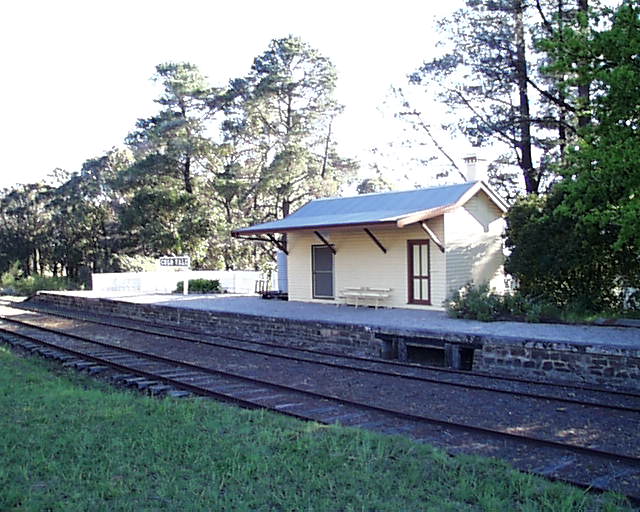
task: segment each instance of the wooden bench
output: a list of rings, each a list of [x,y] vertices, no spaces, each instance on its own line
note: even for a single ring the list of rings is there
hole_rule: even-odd
[[[345,304],[348,304],[351,299],[353,301],[356,308],[360,305],[370,302],[374,302],[375,308],[377,309],[381,301],[388,299],[392,290],[391,288],[359,287],[349,287],[341,290],[339,298],[344,299]]]

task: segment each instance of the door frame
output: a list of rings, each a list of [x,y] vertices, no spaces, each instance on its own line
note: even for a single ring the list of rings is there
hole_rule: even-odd
[[[408,288],[408,304],[431,305],[431,274],[430,239],[413,239],[411,240],[407,240],[407,266]],[[413,271],[414,267],[413,250],[415,246],[419,246],[421,245],[426,245],[427,249],[427,276],[414,276]],[[415,278],[421,279],[426,279],[428,284],[428,299],[414,299],[414,282]]]
[[[312,289],[312,298],[314,299],[335,300],[335,256],[328,246],[323,244],[318,244],[314,245],[311,245],[311,267]],[[331,274],[333,296],[320,296],[316,294],[316,282],[315,275],[316,277],[315,262],[315,248],[324,248],[330,251],[331,255]],[[329,273],[326,271],[319,271],[323,273]]]

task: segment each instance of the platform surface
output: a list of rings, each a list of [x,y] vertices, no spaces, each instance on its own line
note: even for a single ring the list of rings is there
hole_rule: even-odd
[[[264,300],[255,295],[248,296],[230,295],[199,295],[108,293],[96,293],[89,291],[70,292],[46,292],[123,301],[128,302],[244,314],[294,320],[363,325],[378,328],[408,331],[417,334],[421,332],[437,334],[491,337],[506,342],[534,341],[564,343],[587,346],[607,346],[629,350],[640,350],[640,328],[583,325],[539,324],[516,322],[483,322],[450,318],[442,311],[389,308],[372,308],[322,304],[292,301]]]

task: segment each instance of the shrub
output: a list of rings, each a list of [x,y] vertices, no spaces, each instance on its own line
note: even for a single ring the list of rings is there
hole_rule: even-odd
[[[447,300],[446,307],[449,315],[456,318],[474,319],[482,321],[493,321],[498,319],[504,313],[503,309],[504,305],[500,296],[494,292],[490,290],[488,285],[484,284],[477,286],[469,285],[453,293],[451,297]]]
[[[510,251],[505,263],[505,271],[517,279],[521,293],[546,303],[551,303],[564,310],[571,308],[584,313],[593,313],[608,311],[620,313],[624,308],[624,291],[640,282],[640,258],[637,248],[630,245],[616,248],[615,241],[619,234],[619,228],[612,224],[603,225],[586,222],[584,215],[577,217],[568,213],[566,202],[567,192],[560,186],[556,186],[553,192],[544,196],[529,196],[518,201],[508,212],[505,245]]]
[[[197,279],[192,279],[194,280],[189,280],[189,284],[188,288],[190,293],[221,293],[222,289],[219,280]],[[184,280],[177,283],[177,287],[174,293],[183,293],[184,289]]]
[[[3,273],[0,277],[0,287],[4,293],[15,293],[15,283],[22,277],[22,273],[18,260],[12,264],[7,272]]]
[[[469,284],[460,290],[453,293],[446,303],[446,308],[450,317],[472,319],[486,322],[490,321],[514,319],[535,322],[557,320],[562,317],[560,310],[554,305],[542,298],[534,298],[526,296],[518,292],[511,294],[500,295],[493,291],[485,284],[476,286]]]
[[[24,278],[16,278],[7,272],[0,278],[2,285],[2,292],[6,294],[21,295],[34,295],[37,291],[48,290],[56,290],[56,291],[77,289],[76,284],[66,277],[43,276],[37,275]]]

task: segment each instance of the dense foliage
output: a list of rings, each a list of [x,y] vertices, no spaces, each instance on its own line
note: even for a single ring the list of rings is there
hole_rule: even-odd
[[[27,296],[32,295],[41,290],[66,290],[75,289],[75,285],[68,277],[33,275],[25,277],[19,267],[18,262],[15,262],[8,271],[0,275],[0,294]]]
[[[611,18],[611,25],[603,29],[586,31],[568,27],[560,37],[547,41],[555,72],[567,77],[563,85],[568,94],[571,86],[590,84],[591,96],[582,100],[581,109],[590,116],[578,126],[572,147],[567,150],[566,161],[557,169],[563,178],[546,197],[529,197],[519,202],[510,212],[507,244],[512,250],[505,268],[518,279],[520,288],[525,293],[544,297],[560,305],[576,304],[588,311],[619,309],[628,305],[629,294],[640,285],[640,231],[638,220],[640,209],[640,116],[640,2],[629,0],[613,13],[607,10],[599,11],[597,16]]]
[[[638,303],[630,299],[640,286],[640,154],[637,149],[640,145],[640,1],[624,0],[615,9],[602,6],[597,0],[539,0],[531,3],[520,0],[466,0],[464,6],[440,23],[442,54],[424,63],[409,79],[443,101],[453,115],[444,128],[462,134],[476,146],[491,144],[495,149],[504,148],[489,166],[489,180],[513,205],[508,215],[506,270],[516,278],[520,295],[527,298],[527,311],[549,303],[562,310],[616,312]],[[495,317],[514,313],[487,290],[478,289],[453,298],[463,316],[468,305],[480,316]],[[414,109],[402,92],[403,116],[426,135],[460,175],[454,160],[439,147],[424,113]]]
[[[264,53],[256,58],[247,76],[232,80],[227,86],[212,87],[193,63],[166,63],[158,65],[153,79],[161,88],[156,115],[138,121],[124,148],[116,148],[99,157],[87,160],[79,172],[55,171],[45,183],[22,185],[0,192],[0,273],[5,272],[16,261],[24,278],[33,275],[65,276],[79,283],[87,283],[91,272],[127,270],[134,258],[148,259],[168,254],[189,254],[196,268],[223,269],[265,269],[274,264],[274,247],[268,244],[250,244],[232,239],[230,229],[280,218],[310,199],[335,194],[355,173],[355,163],[338,155],[331,126],[341,107],[334,98],[336,72],[331,62],[297,37],[273,40]]]

